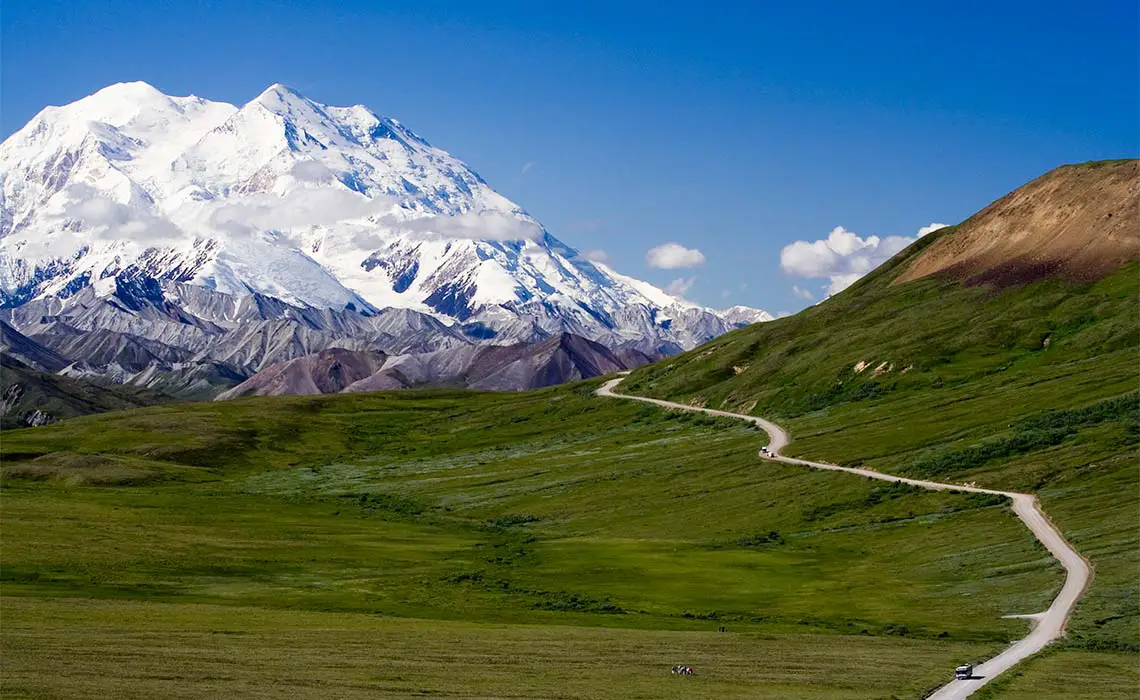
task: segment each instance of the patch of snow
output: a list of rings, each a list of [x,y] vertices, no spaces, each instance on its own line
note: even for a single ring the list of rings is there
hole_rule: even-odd
[[[189,282],[232,295],[256,293],[310,308],[405,308],[432,315],[451,325],[473,316],[511,333],[572,331],[611,344],[642,341],[687,348],[739,325],[772,319],[766,312],[738,306],[722,311],[706,309],[584,257],[551,235],[519,206],[497,192],[462,162],[397,122],[361,106],[336,107],[319,104],[278,83],[241,107],[194,97],[170,97],[144,83],[120,83],[63,107],[47,107],[0,146],[0,305],[11,306],[96,284],[101,293],[111,288],[109,279],[129,269],[155,278]]]

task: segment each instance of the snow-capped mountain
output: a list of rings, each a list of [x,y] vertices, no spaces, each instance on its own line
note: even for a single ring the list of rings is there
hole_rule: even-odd
[[[405,309],[433,319],[467,341],[500,343],[539,340],[567,331],[615,347],[638,347],[651,352],[684,350],[741,324],[771,319],[765,312],[738,306],[724,313],[697,306],[583,257],[557,239],[523,209],[495,191],[462,162],[395,121],[363,108],[322,106],[286,86],[274,85],[242,107],[191,97],[170,97],[144,83],[116,84],[66,106],[46,108],[0,146],[0,305],[16,328],[25,316],[15,309],[32,301],[74,321],[99,300],[113,299],[122,288],[150,284],[144,297],[157,306],[178,306],[188,295],[184,287],[203,287],[225,297],[276,300],[294,309],[290,319],[317,309],[373,317],[383,309]],[[83,309],[70,299],[85,289]],[[163,322],[179,323],[167,308]]]

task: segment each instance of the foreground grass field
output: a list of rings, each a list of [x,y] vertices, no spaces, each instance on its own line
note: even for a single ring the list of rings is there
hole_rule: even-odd
[[[986,644],[834,635],[821,645],[817,635],[611,629],[582,626],[481,624],[389,618],[358,614],[263,610],[255,608],[112,601],[5,597],[0,607],[5,622],[0,637],[4,647],[4,697],[200,698],[204,697],[311,698],[495,697],[500,698],[814,698],[864,700],[871,698],[916,697],[941,678],[938,670],[987,650]],[[677,659],[696,666],[700,675],[689,678],[671,676],[667,668]],[[877,672],[883,663],[893,664],[893,674]]]
[[[1024,623],[1000,616],[1041,610],[1061,583],[1060,570],[997,498],[925,492],[757,460],[764,434],[737,423],[596,398],[590,384],[515,395],[434,392],[285,398],[155,407],[4,434],[2,500],[3,694],[79,698],[102,676],[143,688],[138,696],[178,696],[189,677],[227,694],[255,696],[278,683],[320,691],[328,683],[359,683],[359,694],[427,692],[449,697],[668,697],[689,680],[695,697],[915,697],[944,678],[954,663],[991,653],[1024,632]],[[697,679],[674,679],[667,671],[674,662],[697,665]],[[300,670],[298,656],[311,647],[327,660]],[[381,666],[399,665],[399,673],[369,665],[387,647]],[[333,694],[351,698],[348,684]]]
[[[1122,652],[1094,652],[1067,650],[1062,648],[1046,651],[984,688],[975,696],[980,700],[1032,700],[1045,697],[1055,697],[1076,700],[1131,700],[1137,697],[1137,690],[1140,686],[1140,664],[1134,654]]]

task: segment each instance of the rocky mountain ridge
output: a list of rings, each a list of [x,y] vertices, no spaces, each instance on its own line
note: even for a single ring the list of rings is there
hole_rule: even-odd
[[[614,352],[604,346],[571,334],[563,334],[539,343],[522,343],[508,346],[470,345],[417,354],[388,355],[372,351],[357,351],[335,348],[273,364],[237,386],[219,395],[218,401],[248,396],[309,394],[391,390],[425,386],[444,386],[497,391],[518,391],[540,388],[638,367],[657,359],[634,350]]]

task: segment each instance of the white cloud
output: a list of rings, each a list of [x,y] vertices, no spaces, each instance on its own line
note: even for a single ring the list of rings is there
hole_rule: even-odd
[[[592,250],[587,250],[582,253],[582,256],[588,260],[595,262],[605,263],[609,261],[609,256],[604,250],[598,249],[594,249]]]
[[[688,291],[693,285],[697,279],[695,276],[688,278],[678,278],[673,280],[666,286],[665,291],[670,295],[683,298]]]
[[[647,263],[652,267],[662,269],[677,269],[697,267],[705,263],[705,257],[699,250],[687,248],[677,243],[669,242],[653,248],[648,251],[646,255]]]
[[[79,221],[92,232],[94,239],[107,241],[129,238],[148,246],[167,246],[188,240],[192,237],[167,220],[111,200],[95,193],[94,189],[84,185],[73,185],[67,189],[73,201],[62,210],[63,217]],[[72,243],[68,236],[62,236],[55,247],[63,247]]]
[[[393,199],[379,197],[371,199],[347,190],[324,188],[312,189],[298,189],[281,196],[262,194],[236,198],[221,204],[207,206],[206,221],[210,227],[234,234],[249,234],[260,231],[300,229],[333,224],[344,220],[360,218],[390,210],[395,203]]]
[[[396,199],[384,197],[368,198],[350,190],[325,188],[302,188],[280,197],[272,195],[255,195],[234,199],[220,205],[210,205],[206,217],[207,224],[212,228],[238,234],[272,230],[285,231],[330,225],[343,221],[381,215],[376,221],[386,227],[430,238],[495,240],[499,241],[538,240],[545,231],[532,220],[495,212],[469,213],[452,216],[437,215],[406,219],[389,214],[397,205]],[[310,162],[313,166],[294,171],[294,176],[311,178],[320,176],[320,164]],[[372,232],[362,232],[361,237],[368,239],[376,237]]]
[[[69,204],[64,211],[65,216],[79,219],[89,226],[94,227],[113,227],[122,226],[130,222],[134,217],[131,208],[124,205],[99,196],[88,196],[80,201]]]
[[[520,174],[524,175],[530,171],[533,168],[534,164],[533,162],[526,162],[521,169]]]
[[[943,228],[945,228],[949,225],[938,223],[933,223],[922,227],[918,230],[917,237],[920,238],[928,234]]]
[[[291,168],[290,173],[295,179],[306,182],[328,182],[335,178],[332,171],[320,162],[313,160],[307,161],[299,161]]]
[[[812,301],[815,297],[812,292],[797,285],[793,285],[792,290],[794,296],[807,301]]]
[[[721,291],[721,296],[726,299],[730,297],[732,293],[731,290],[725,289]]]
[[[506,241],[539,240],[544,234],[542,227],[532,220],[524,219],[495,212],[487,212],[482,214],[468,213],[452,216],[431,216],[396,222],[389,222],[393,227],[430,237]]]
[[[371,222],[350,233],[355,247],[377,247],[383,243],[385,230],[398,230],[428,238],[451,238],[507,241],[540,239],[545,231],[533,220],[495,212],[404,219],[391,214],[399,206],[396,199],[382,196],[370,198],[346,189],[326,187],[300,187],[281,196],[265,193],[234,197],[224,201],[193,201],[173,212],[170,219],[161,218],[99,196],[92,188],[78,185],[70,198],[75,202],[61,213],[69,219],[81,221],[96,239],[114,240],[128,238],[146,246],[168,246],[192,240],[194,236],[220,232],[239,237],[254,236],[262,232],[277,231],[287,237],[296,236],[316,226],[328,226],[345,221],[367,219]],[[291,172],[298,180],[313,181],[332,176],[325,166],[313,161],[296,164]],[[63,248],[63,236],[57,236],[60,240],[55,247]]]
[[[922,227],[916,237],[894,236],[883,238],[874,235],[864,238],[840,226],[832,230],[826,239],[811,242],[797,241],[783,248],[780,257],[781,268],[787,273],[799,277],[829,280],[828,295],[836,294],[914,242],[918,238],[942,226],[938,224]]]

